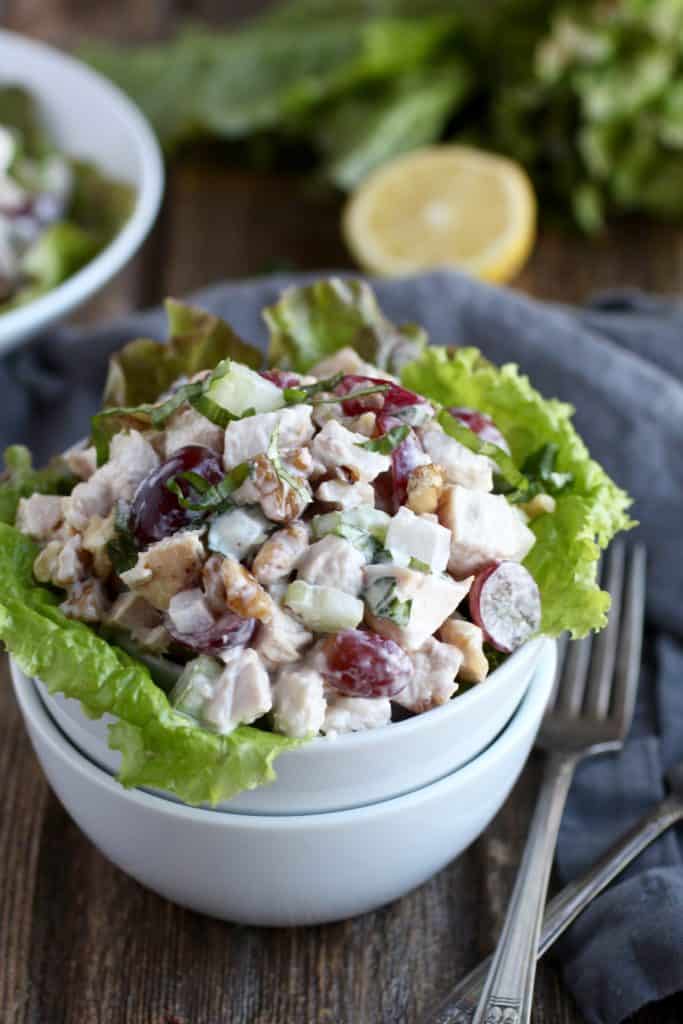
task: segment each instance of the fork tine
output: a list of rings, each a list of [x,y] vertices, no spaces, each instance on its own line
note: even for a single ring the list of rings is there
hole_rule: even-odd
[[[593,641],[592,636],[589,635],[570,644],[565,667],[566,678],[561,689],[559,701],[559,706],[563,712],[569,716],[574,716],[580,713],[583,702]]]
[[[640,671],[646,589],[646,547],[642,544],[636,544],[632,550],[626,586],[620,641],[616,664],[612,713],[621,736],[625,736],[630,726],[634,708]]]
[[[604,586],[611,595],[611,605],[607,625],[603,631],[596,639],[593,646],[594,650],[585,703],[585,714],[595,718],[604,718],[609,710],[619,635],[625,558],[625,547],[620,541],[611,546],[606,561]]]

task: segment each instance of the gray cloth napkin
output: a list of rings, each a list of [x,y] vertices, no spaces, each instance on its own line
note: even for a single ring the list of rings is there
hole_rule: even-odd
[[[590,865],[602,850],[663,794],[665,768],[683,755],[683,580],[680,545],[683,480],[683,306],[635,293],[611,293],[584,310],[542,303],[444,271],[408,279],[375,282],[380,303],[392,320],[415,320],[425,325],[434,344],[476,344],[495,362],[516,361],[542,391],[575,404],[577,425],[593,454],[636,499],[635,516],[642,521],[638,532],[651,551],[648,602],[649,635],[633,734],[621,756],[596,759],[578,771],[561,830],[557,862],[563,882]],[[683,840],[673,831],[661,839],[580,918],[557,949],[564,976],[590,1024],[616,1024],[643,1005],[683,989]],[[94,330],[59,329],[0,363],[0,443],[28,442],[41,460],[85,434],[104,380],[107,356],[126,340],[141,334],[164,338],[164,314],[152,310]],[[193,297],[194,302],[225,317],[247,339],[263,344],[267,335],[259,312],[288,285],[311,277],[280,276],[214,286]]]

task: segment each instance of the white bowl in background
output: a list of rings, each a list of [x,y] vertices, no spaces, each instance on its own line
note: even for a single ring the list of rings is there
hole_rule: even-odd
[[[219,809],[254,814],[296,814],[334,811],[393,798],[428,784],[460,768],[487,747],[508,723],[525,693],[540,659],[554,646],[552,641],[541,637],[524,645],[488,678],[442,706],[402,722],[397,722],[368,732],[313,739],[296,751],[283,752],[275,761],[276,780],[270,784],[241,794],[219,805]],[[121,755],[107,746],[108,724],[116,720],[107,715],[98,720],[89,719],[82,711],[79,702],[56,694],[50,695],[43,683],[35,682],[50,713],[77,748],[106,771],[117,773]]]
[[[360,914],[394,900],[419,885],[461,853],[489,824],[518,778],[537,733],[554,680],[556,656],[554,645],[546,645],[531,685],[513,720],[490,747],[467,765],[435,783],[398,798],[355,809],[314,815],[260,816],[193,808],[138,790],[125,790],[107,773],[85,758],[57,728],[30,681],[13,671],[14,689],[34,748],[52,788],[72,818],[107,858],[142,884],[178,904],[224,920],[255,925],[283,926],[324,923]]]
[[[43,44],[0,29],[0,84],[18,84],[29,90],[36,99],[55,144],[68,155],[91,160],[105,174],[133,185],[136,190],[136,200],[132,214],[109,245],[83,268],[45,295],[12,311],[0,314],[0,353],[16,346],[65,316],[89,298],[112,278],[132,257],[149,231],[156,217],[163,193],[163,164],[158,143],[148,123],[136,106],[114,85],[79,61]]]

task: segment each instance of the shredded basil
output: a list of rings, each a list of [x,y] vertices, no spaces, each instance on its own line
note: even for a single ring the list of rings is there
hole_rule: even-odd
[[[310,401],[314,397],[322,392],[333,391],[343,379],[345,375],[342,371],[330,377],[316,382],[310,385],[302,385],[297,387],[287,388],[283,389],[283,396],[287,404],[299,404]]]
[[[308,488],[301,478],[287,469],[282,459],[279,448],[279,433],[280,425],[278,421],[271,435],[266,455],[268,459],[271,463],[276,474],[282,483],[288,486],[302,498],[309,499],[310,493]]]
[[[357,446],[369,451],[387,455],[396,449],[406,438],[410,432],[410,427],[405,425],[392,428],[382,436],[363,442],[358,442]]]
[[[249,474],[250,469],[248,463],[242,463],[229,472],[218,484],[212,485],[197,474],[189,471],[178,474],[167,481],[166,488],[174,494],[183,508],[191,512],[196,513],[198,518],[228,510],[233,504],[230,499],[234,491],[240,487]],[[179,481],[186,481],[198,497],[194,498],[184,494]]]
[[[411,617],[412,600],[400,600],[396,595],[396,580],[392,577],[385,577],[374,580],[366,589],[363,596],[366,604],[371,612],[376,616],[387,619],[401,627],[407,625]]]
[[[115,536],[107,543],[107,553],[115,571],[119,575],[131,568],[137,563],[138,551],[134,536],[130,528],[130,506],[120,499],[115,506],[114,521]]]
[[[495,464],[503,485],[499,490],[513,491],[515,489],[521,490],[529,485],[523,472],[518,469],[510,455],[497,445],[483,440],[446,410],[442,409],[435,417],[446,432],[465,447],[477,454],[489,457]]]

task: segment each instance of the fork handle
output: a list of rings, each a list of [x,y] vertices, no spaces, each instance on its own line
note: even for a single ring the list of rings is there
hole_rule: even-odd
[[[579,755],[575,753],[552,753],[547,758],[538,799],[530,827],[526,846],[506,916],[503,928],[472,1024],[489,1024],[503,1020],[508,1024],[528,1024],[531,1014],[537,957],[537,949],[551,868],[563,811]]]
[[[593,900],[634,860],[656,839],[670,827],[683,819],[683,798],[670,796],[661,801],[610,847],[586,873],[565,887],[547,904],[538,946],[538,958],[544,954]],[[467,974],[428,1017],[429,1024],[471,1024],[492,959],[490,955]]]

